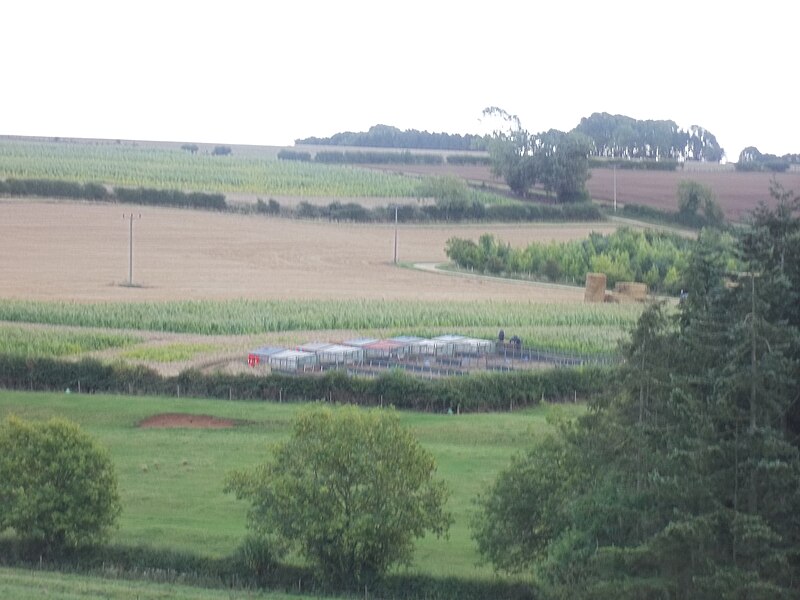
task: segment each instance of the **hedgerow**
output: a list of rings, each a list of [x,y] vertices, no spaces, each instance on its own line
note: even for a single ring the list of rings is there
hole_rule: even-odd
[[[374,378],[351,376],[341,371],[330,371],[320,375],[268,374],[205,374],[195,370],[187,370],[176,376],[166,377],[147,367],[118,364],[105,364],[93,359],[72,362],[48,358],[25,358],[2,355],[0,359],[0,387],[13,390],[64,391],[142,395],[180,396],[261,401],[282,401],[295,402],[322,400],[366,406],[391,405],[401,409],[443,413],[449,409],[477,412],[501,411],[538,404],[541,400],[558,401],[591,397],[608,388],[614,380],[614,369],[606,367],[591,366],[496,373],[478,373],[455,377],[426,380],[398,371],[389,371]]]

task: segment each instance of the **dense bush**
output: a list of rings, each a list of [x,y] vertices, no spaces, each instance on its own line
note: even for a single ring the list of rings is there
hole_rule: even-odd
[[[295,420],[290,438],[274,447],[266,462],[252,469],[236,471],[227,476],[226,490],[252,503],[248,515],[249,527],[266,545],[256,545],[250,537],[250,556],[259,567],[270,569],[276,549],[296,548],[312,564],[317,579],[337,589],[359,587],[380,580],[393,564],[409,564],[414,548],[414,541],[430,531],[440,536],[448,530],[453,517],[443,509],[449,493],[444,482],[435,477],[436,467],[433,456],[403,427],[396,411],[380,410],[364,411],[351,406],[336,408],[312,406],[303,410]]]
[[[116,187],[114,191],[115,197],[122,202],[149,205],[170,206],[219,210],[225,210],[227,206],[224,195],[198,192],[184,192],[177,190],[164,190],[148,188],[124,188]]]
[[[61,552],[101,541],[120,513],[120,505],[116,477],[109,455],[75,425],[66,421],[54,419],[43,423],[27,422],[10,416],[0,426],[0,532],[11,527],[18,537],[45,553]]]
[[[636,281],[646,283],[651,290],[677,294],[682,286],[681,275],[686,266],[688,251],[693,241],[677,235],[650,231],[637,231],[625,227],[609,235],[591,233],[587,240],[569,242],[533,243],[525,248],[515,248],[497,241],[489,234],[482,235],[478,242],[456,238],[447,241],[446,255],[460,267],[488,273],[520,276],[545,277],[550,280],[582,283],[589,272],[605,273],[610,287],[619,281]]]
[[[31,359],[1,355],[0,360],[0,387],[21,390],[62,391],[67,389],[89,393],[180,396],[263,401],[296,401],[323,400],[367,406],[393,405],[397,408],[433,412],[446,412],[449,408],[470,411],[502,411],[512,408],[537,405],[543,397],[550,401],[571,400],[574,396],[589,397],[610,386],[614,378],[613,368],[589,367],[515,371],[507,373],[479,373],[463,376],[429,380],[417,378],[399,371],[390,371],[375,378],[361,378],[338,371],[329,371],[322,375],[306,376],[273,373],[269,375],[239,374],[204,374],[194,370],[187,370],[174,377],[165,377],[146,367],[105,364],[89,358],[76,362],[42,358]]]

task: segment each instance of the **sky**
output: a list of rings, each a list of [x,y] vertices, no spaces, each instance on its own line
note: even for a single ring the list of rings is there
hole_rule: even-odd
[[[765,0],[756,3],[708,0],[660,2],[595,0],[457,2],[438,0],[391,2],[344,0],[185,1],[181,0],[5,0],[0,7],[3,30],[0,36],[0,134],[290,146],[297,138],[329,136],[339,131],[365,131],[374,124],[450,133],[489,133],[496,124],[482,120],[482,109],[495,105],[519,117],[524,128],[535,133],[553,128],[568,131],[596,111],[636,118],[674,120],[682,129],[698,124],[712,133],[733,162],[747,145],[772,154],[800,153],[800,122],[796,92],[798,83],[796,30],[800,21],[800,2]]]

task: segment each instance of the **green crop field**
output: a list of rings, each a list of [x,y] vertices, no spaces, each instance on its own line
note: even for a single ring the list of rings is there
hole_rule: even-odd
[[[228,156],[215,156],[208,154],[191,154],[177,148],[142,147],[125,144],[0,140],[0,179],[55,179],[79,183],[94,182],[123,187],[146,187],[192,191],[257,194],[283,196],[334,197],[418,197],[420,180],[382,171],[351,167],[276,160],[275,156],[258,156],[234,153]]]
[[[231,470],[253,466],[265,458],[269,444],[285,437],[300,405],[203,400],[7,392],[0,392],[0,419],[12,413],[28,419],[46,419],[55,415],[75,421],[110,450],[118,474],[123,506],[120,528],[112,535],[112,542],[187,551],[214,557],[230,555],[245,534],[245,504],[222,492],[224,476]],[[546,406],[514,413],[457,415],[402,413],[401,420],[436,457],[440,476],[446,480],[452,492],[448,507],[456,519],[448,539],[425,538],[419,542],[411,572],[440,576],[494,577],[489,566],[476,566],[478,555],[469,530],[474,498],[492,481],[498,471],[507,465],[512,454],[530,446],[551,427],[547,419],[557,413],[571,418],[584,410],[580,405]],[[232,429],[144,429],[136,425],[147,417],[163,413],[201,414],[242,421],[242,425]]]
[[[98,331],[64,331],[52,329],[34,329],[8,325],[0,323],[0,354],[28,357],[62,357],[79,355],[83,353],[112,348],[124,347],[141,341],[140,337],[118,333]]]
[[[613,352],[619,339],[633,326],[641,311],[641,305],[602,305],[495,302],[467,302],[430,303],[407,301],[358,300],[346,301],[261,301],[249,300],[142,303],[85,303],[0,300],[0,321],[114,329],[132,329],[206,335],[249,335],[297,331],[382,331],[424,336],[449,331],[494,338],[499,328],[506,328],[508,335],[517,334],[528,344],[551,349],[590,354]]]

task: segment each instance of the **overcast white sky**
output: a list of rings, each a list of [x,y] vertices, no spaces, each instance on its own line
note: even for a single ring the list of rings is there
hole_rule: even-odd
[[[526,130],[571,129],[592,112],[607,112],[642,119],[671,119],[684,128],[697,123],[712,132],[734,162],[745,145],[777,155],[800,152],[800,121],[797,108],[800,2],[769,0],[750,2],[703,0],[662,2],[598,0],[448,2],[434,0],[391,2],[344,0],[269,1],[73,0],[66,1],[6,0],[0,6],[3,27],[0,36],[0,134],[287,145],[297,138],[365,130],[376,123],[448,133],[484,133],[486,124],[480,122],[482,109],[493,104],[519,116]]]

